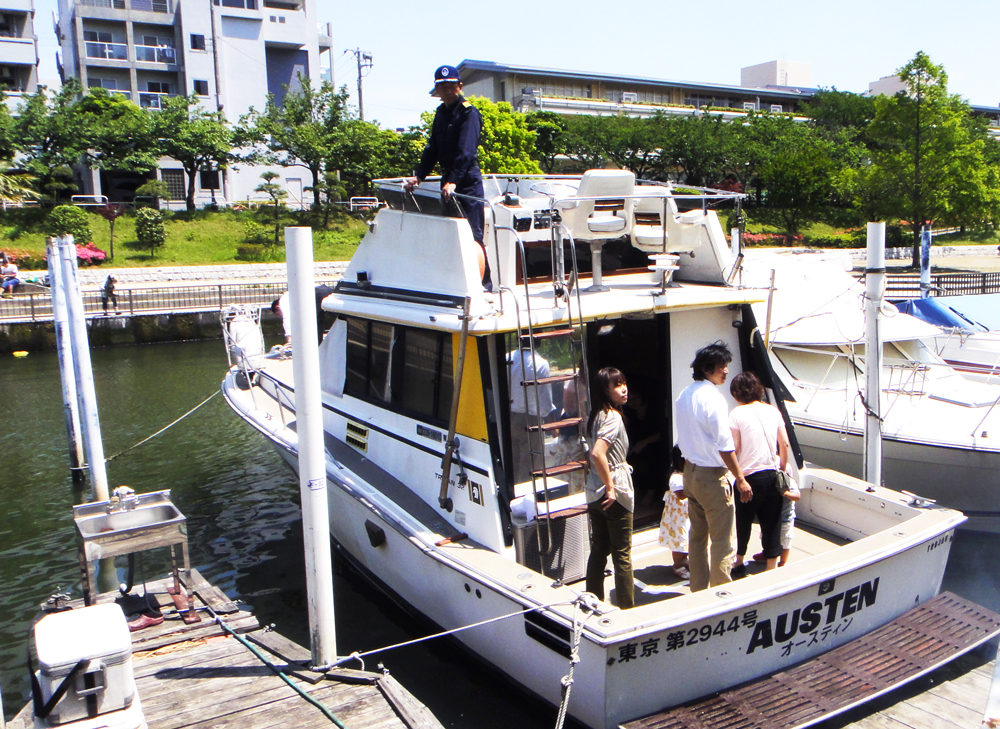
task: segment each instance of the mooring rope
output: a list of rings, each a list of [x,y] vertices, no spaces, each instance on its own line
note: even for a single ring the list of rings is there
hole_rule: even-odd
[[[577,600],[571,601],[561,601],[529,608],[485,620],[475,623],[411,640],[362,652],[355,652],[328,665],[313,667],[312,670],[319,671],[338,666],[353,660],[357,660],[363,665],[363,657],[400,648],[451,635],[470,629],[487,625],[531,612],[545,610],[556,606],[573,604]]]
[[[218,390],[211,395],[199,404],[180,417],[175,420],[163,428],[128,448],[112,456],[105,459],[106,462],[110,462],[138,447],[151,440],[196,411],[212,399],[222,391]]]
[[[567,715],[570,694],[574,680],[573,676],[575,667],[580,661],[579,646],[584,625],[589,618],[596,612],[598,605],[598,599],[591,593],[583,593],[574,600],[573,635],[569,665],[569,673],[561,679],[562,691],[562,697],[559,707],[555,729],[562,729]],[[581,611],[584,615],[582,621],[580,617]]]

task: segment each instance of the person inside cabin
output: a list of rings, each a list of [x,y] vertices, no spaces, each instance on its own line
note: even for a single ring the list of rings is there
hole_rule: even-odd
[[[672,551],[672,569],[676,577],[682,580],[690,580],[690,574],[688,567],[688,544],[690,523],[683,482],[684,461],[680,448],[674,445],[671,454],[671,464],[672,470],[668,482],[668,488],[663,497],[664,506],[659,528],[658,537],[659,545]]]
[[[14,292],[23,282],[19,277],[19,267],[3,253],[0,259],[0,278],[3,278],[0,282],[0,289],[4,297],[10,297]]]
[[[323,337],[332,325],[336,317],[335,313],[324,310],[322,306],[322,301],[334,291],[332,287],[322,284],[316,286],[314,291],[317,316],[317,323],[318,341],[322,342]],[[287,291],[272,302],[270,309],[275,315],[281,317],[286,344],[290,344],[292,339],[290,310],[289,305],[289,292]]]
[[[628,460],[633,469],[633,483],[635,488],[637,505],[649,501],[655,503],[662,498],[663,490],[659,443],[661,438],[660,423],[654,411],[650,406],[649,393],[652,388],[647,384],[641,383],[637,386],[634,379],[626,411],[630,444]]]
[[[737,544],[735,565],[732,570],[732,577],[741,577],[747,573],[744,562],[754,519],[759,520],[763,550],[767,570],[775,569],[782,551],[781,542],[781,519],[783,495],[776,487],[777,471],[784,470],[787,464],[790,446],[783,418],[777,408],[762,401],[764,390],[760,381],[753,372],[745,371],[735,376],[730,386],[730,393],[739,405],[731,411],[729,418],[737,459],[752,490],[752,499],[746,502],[740,501],[735,504]]]
[[[431,173],[436,165],[440,164],[442,200],[446,215],[467,218],[474,240],[478,244],[477,257],[482,284],[486,291],[493,291],[484,242],[484,209],[481,201],[485,194],[478,159],[478,152],[483,120],[478,109],[461,95],[463,85],[457,68],[445,64],[436,69],[431,95],[440,97],[442,103],[436,110],[429,139],[414,175],[404,181],[404,191],[411,192]]]
[[[684,455],[684,492],[687,497],[690,521],[689,550],[690,590],[694,592],[731,582],[730,572],[735,548],[735,516],[733,490],[726,473],[733,473],[741,501],[748,501],[754,496],[735,456],[735,447],[729,425],[728,406],[719,388],[727,380],[732,354],[725,343],[718,341],[697,351],[691,366],[694,382],[686,388],[677,399],[675,411],[679,446]]]
[[[537,379],[550,377],[550,364],[536,349],[533,355],[529,336],[521,336],[520,347],[507,355],[508,383],[511,401],[511,434],[513,454],[514,483],[522,483],[531,480],[532,464],[531,451],[535,453],[535,470],[540,470],[542,466],[541,459],[544,454],[544,431],[528,429],[532,426],[549,422],[555,410],[550,384],[522,386],[523,382],[533,382]]]
[[[580,436],[580,425],[566,425],[559,429],[557,439],[550,452],[555,465],[561,465],[573,462],[581,462],[587,459],[586,447]],[[579,418],[581,413],[587,412],[587,397],[586,388],[582,386],[583,379],[583,364],[581,359],[576,366],[576,376],[564,383],[562,394],[562,409],[558,416],[558,420],[563,421]],[[585,471],[572,471],[564,475],[567,479],[569,493],[581,493],[585,490],[586,475]]]
[[[628,399],[628,388],[623,374],[615,367],[605,367],[598,372],[591,390],[592,406],[587,426],[591,468],[586,485],[586,495],[591,531],[591,549],[586,570],[586,590],[604,601],[604,577],[608,556],[612,559],[617,606],[622,610],[634,607],[634,587],[631,558],[631,544],[634,502],[631,468],[626,461],[629,445],[622,408]]]
[[[117,281],[116,274],[108,274],[101,291],[101,297],[104,316],[108,315],[109,302],[113,305],[116,314],[119,314],[118,305],[118,297],[115,289]]]

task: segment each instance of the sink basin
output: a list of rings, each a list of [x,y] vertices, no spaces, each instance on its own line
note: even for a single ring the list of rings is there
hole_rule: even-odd
[[[186,542],[186,518],[170,500],[170,490],[137,495],[133,508],[121,509],[117,501],[103,501],[74,506],[74,521],[81,538],[87,559],[100,559],[150,548]]]
[[[93,535],[104,534],[126,531],[185,518],[173,504],[158,504],[150,506],[138,506],[133,510],[88,516],[77,518],[76,523],[81,533],[85,539]]]

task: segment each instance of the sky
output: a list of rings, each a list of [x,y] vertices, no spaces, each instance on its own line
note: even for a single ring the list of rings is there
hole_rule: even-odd
[[[521,5],[473,0],[443,4],[426,2],[317,0],[319,21],[332,23],[334,83],[348,86],[352,104],[357,105],[357,73],[354,48],[371,54],[374,64],[363,80],[364,117],[391,129],[419,124],[421,112],[435,108],[437,101],[428,95],[436,66],[472,59],[527,66],[668,80],[739,85],[741,68],[777,59],[810,63],[812,86],[862,93],[879,77],[891,75],[922,50],[949,74],[949,90],[976,105],[1000,107],[1000,75],[989,60],[996,54],[1000,17],[998,0],[965,0],[953,6],[928,0],[839,0],[833,3],[804,0],[718,0],[699,4],[674,0],[636,0],[613,3],[603,0],[535,0]],[[55,58],[57,47],[51,20],[58,0],[35,0],[42,79],[57,78]]]

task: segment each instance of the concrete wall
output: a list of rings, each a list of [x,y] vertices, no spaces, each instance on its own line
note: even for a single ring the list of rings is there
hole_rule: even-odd
[[[90,347],[98,347],[192,340],[221,339],[222,333],[218,312],[122,317],[98,317],[87,320]],[[53,322],[49,321],[6,324],[0,324],[0,355],[7,355],[15,351],[39,351],[54,350],[56,346]],[[266,309],[262,313],[262,326],[266,336],[283,336],[281,320]]]

